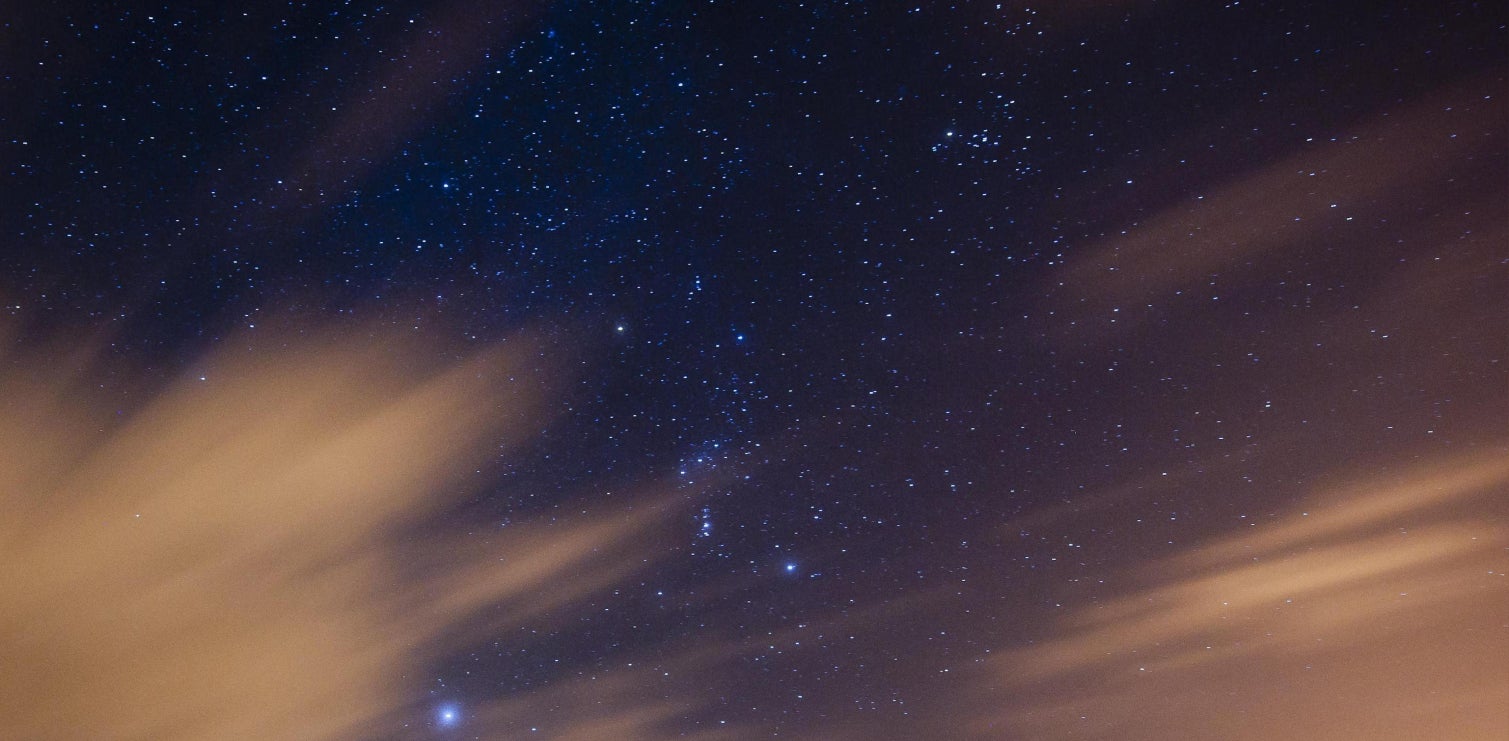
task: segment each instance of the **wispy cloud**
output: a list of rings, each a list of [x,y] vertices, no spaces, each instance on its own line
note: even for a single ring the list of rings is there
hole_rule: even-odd
[[[416,721],[416,681],[431,663],[477,638],[485,628],[553,619],[653,561],[653,530],[667,518],[654,502],[511,528],[482,542],[433,522],[482,481],[489,461],[537,428],[549,371],[526,339],[512,352],[490,352],[438,368],[399,336],[308,332],[303,335],[227,342],[227,349],[193,363],[196,370],[128,409],[90,397],[91,372],[73,376],[13,355],[0,384],[0,675],[0,737],[39,739],[324,739],[397,736]],[[616,715],[602,727],[624,729],[651,719]]]
[[[984,695],[996,704],[975,729],[983,734],[1003,732],[1038,738],[1183,738],[1376,737],[1496,738],[1507,728],[1503,708],[1509,700],[1509,643],[1502,634],[1503,606],[1509,598],[1508,531],[1487,504],[1509,492],[1509,462],[1498,447],[1457,460],[1419,466],[1402,474],[1357,475],[1348,485],[1319,493],[1305,508],[1245,532],[1216,537],[1177,556],[1127,567],[1127,580],[1138,585],[1106,599],[1081,604],[1032,645],[1017,646],[993,660]]]

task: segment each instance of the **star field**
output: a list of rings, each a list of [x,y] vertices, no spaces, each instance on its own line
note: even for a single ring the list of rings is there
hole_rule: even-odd
[[[212,8],[180,3],[30,3],[7,18],[0,70],[0,312],[11,373],[49,347],[89,347],[48,362],[105,421],[79,428],[123,436],[183,378],[197,379],[183,405],[256,386],[230,357],[291,369],[331,325],[394,349],[394,379],[420,379],[496,351],[512,364],[467,372],[534,401],[464,434],[416,413],[408,454],[458,474],[412,515],[350,537],[400,553],[378,571],[416,588],[401,661],[353,651],[390,672],[379,708],[332,707],[328,722],[256,727],[323,738],[794,738],[798,739],[1316,737],[1346,726],[1373,738],[1494,738],[1505,730],[1502,623],[1509,420],[1505,9],[1500,3],[808,2],[400,2],[274,2]],[[306,407],[343,421],[394,392],[355,361]],[[128,723],[101,713],[82,735],[165,739],[168,719]],[[467,591],[456,561],[503,565],[509,586]],[[12,484],[25,487],[88,466],[62,463]],[[226,403],[227,437],[260,405]],[[13,522],[62,507],[6,501]],[[0,733],[27,737],[47,724],[41,711]],[[271,410],[286,388],[326,388],[297,374],[266,397]]]

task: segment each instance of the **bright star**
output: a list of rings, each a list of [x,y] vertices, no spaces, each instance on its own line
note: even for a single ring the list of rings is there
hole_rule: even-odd
[[[448,727],[456,725],[460,720],[460,712],[458,707],[452,704],[441,706],[437,712],[437,720],[440,725]]]

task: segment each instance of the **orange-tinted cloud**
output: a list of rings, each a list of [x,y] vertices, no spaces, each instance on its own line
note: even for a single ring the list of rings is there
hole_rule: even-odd
[[[1219,537],[1176,557],[1128,567],[1128,578],[1139,586],[1107,599],[1082,603],[1038,642],[1013,648],[995,660],[983,684],[985,710],[974,730],[983,737],[1082,738],[1502,738],[1509,728],[1509,643],[1502,634],[1503,606],[1509,603],[1509,573],[1503,556],[1509,537],[1501,515],[1503,496],[1509,489],[1509,461],[1495,445],[1488,451],[1394,475],[1358,475],[1343,489],[1322,493],[1305,510],[1234,535]]]
[[[465,647],[479,628],[552,619],[653,560],[653,532],[666,515],[654,505],[508,528],[507,536],[475,542],[432,521],[480,483],[489,461],[538,425],[549,372],[527,340],[513,353],[492,352],[439,368],[397,335],[307,333],[302,337],[234,339],[192,372],[136,405],[92,392],[90,372],[75,377],[15,356],[0,381],[0,725],[0,737],[36,739],[336,739],[398,735],[414,718],[415,682],[438,657]]]

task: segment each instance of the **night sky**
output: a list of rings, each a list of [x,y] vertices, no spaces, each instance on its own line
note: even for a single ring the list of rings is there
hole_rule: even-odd
[[[20,739],[826,739],[1508,738],[1509,719],[1509,9],[1503,2],[830,2],[427,2],[87,3],[13,2],[0,26],[0,737]]]

